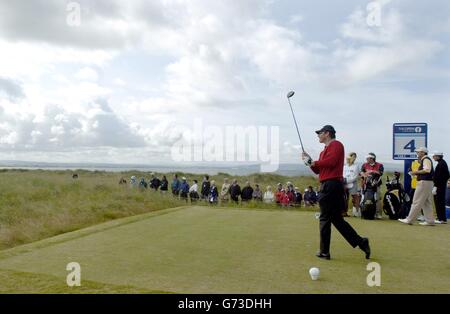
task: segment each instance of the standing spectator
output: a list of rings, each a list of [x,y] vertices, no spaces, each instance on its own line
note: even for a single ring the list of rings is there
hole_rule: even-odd
[[[253,196],[253,191],[254,191],[252,187],[251,186],[249,180],[248,182],[247,180],[246,185],[242,190],[241,197],[242,202],[246,202],[251,200]]]
[[[411,175],[411,186],[410,199],[412,200],[414,199],[414,195],[417,187],[417,176]],[[416,171],[419,169],[420,165],[420,161],[416,159],[416,160],[413,161],[409,170],[409,174],[410,174],[414,171]],[[421,209],[421,213],[417,219],[417,220],[421,221],[425,221],[424,214],[423,216],[423,212]]]
[[[301,207],[302,201],[303,201],[303,197],[298,187],[295,187],[294,192],[294,205],[297,207]]]
[[[256,183],[255,188],[253,192],[253,195],[252,196],[255,201],[262,201],[263,199],[263,195],[258,184],[257,185]]]
[[[164,175],[161,180],[160,191],[164,193],[166,193],[168,190],[168,181],[165,175]]]
[[[197,180],[193,180],[193,184],[192,185],[189,189],[189,194],[191,201],[191,203],[197,202],[199,198],[198,189],[198,182]]]
[[[360,174],[363,180],[363,190],[366,191],[366,184],[368,177],[374,174],[379,175],[380,178],[383,176],[384,172],[384,168],[383,164],[377,162],[375,153],[369,153],[366,157],[366,163],[364,163],[361,169],[361,173]],[[382,180],[380,179],[378,185],[376,192],[376,214],[375,219],[382,219],[382,213],[381,190]]]
[[[312,186],[309,186],[307,190],[305,192],[304,197],[305,207],[314,206],[317,204],[318,199],[317,194]]]
[[[210,193],[211,186],[209,180],[209,176],[207,175],[205,175],[203,179],[201,192],[201,196],[206,202],[208,199],[208,197]]]
[[[229,201],[230,197],[230,185],[228,181],[228,178],[224,178],[224,182],[222,186],[220,194],[221,198],[221,200],[223,203],[227,203]]]
[[[146,182],[144,177],[143,176],[140,180],[139,184],[139,188],[141,191],[145,189],[147,189],[148,185],[147,182]]]
[[[138,186],[138,184],[136,176],[132,175],[134,176],[131,176],[130,181],[130,185],[133,189],[134,188]]]
[[[217,188],[214,180],[212,180],[210,186],[210,192],[208,197],[210,205],[211,204],[217,204],[218,202],[218,190]]]
[[[174,196],[178,196],[179,194],[181,182],[180,181],[177,174],[176,173],[173,177],[173,180],[171,184],[172,193]]]
[[[161,180],[152,173],[150,183],[150,188],[154,189],[156,191],[160,188],[161,182]]]
[[[434,183],[434,199],[437,217],[435,223],[440,224],[446,224],[447,222],[445,207],[445,202],[447,186],[447,182],[450,177],[448,166],[445,160],[443,159],[444,155],[442,152],[436,152],[433,154],[433,158],[437,163],[433,179]]]
[[[434,169],[432,161],[428,156],[428,150],[424,147],[416,149],[416,152],[420,161],[420,165],[419,170],[411,172],[412,175],[417,175],[417,181],[418,179],[417,187],[410,212],[407,218],[398,220],[401,222],[407,224],[412,224],[414,220],[415,220],[421,209],[424,211],[426,221],[419,224],[423,226],[435,226],[433,211],[433,181]]]
[[[283,188],[281,183],[278,183],[277,186],[277,191],[275,193],[275,197],[276,203],[281,205],[281,204],[282,197],[284,193],[283,190],[282,192]]]
[[[347,198],[346,203],[346,207],[344,211],[344,216],[348,216],[347,212],[348,212],[349,199],[351,198],[353,207],[352,212],[353,217],[361,217],[360,204],[360,196],[358,188],[358,181],[359,171],[358,167],[356,163],[357,154],[353,152],[349,154],[346,160],[346,164],[344,166],[344,173],[345,189]]]
[[[241,194],[241,189],[236,179],[234,179],[232,184],[230,188],[230,192],[231,200],[232,200],[237,203],[239,202],[239,197]]]
[[[188,183],[187,184],[187,180],[184,176],[180,185],[180,198],[187,201],[188,199],[188,195],[190,187]]]
[[[273,203],[274,199],[274,195],[272,191],[272,187],[271,186],[267,186],[266,192],[264,194],[264,202],[267,203]]]

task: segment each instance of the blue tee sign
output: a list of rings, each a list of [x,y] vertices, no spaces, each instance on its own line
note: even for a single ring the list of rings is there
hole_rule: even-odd
[[[415,150],[420,147],[427,147],[428,125],[425,123],[398,123],[393,125],[393,160],[413,160],[417,159],[417,154],[416,156]]]

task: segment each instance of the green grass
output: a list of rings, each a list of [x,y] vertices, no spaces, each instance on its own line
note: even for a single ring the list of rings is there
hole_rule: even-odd
[[[366,284],[367,262],[360,250],[351,248],[337,232],[333,230],[332,261],[318,260],[314,255],[318,246],[318,222],[312,213],[286,210],[252,210],[197,206],[168,209],[113,221],[0,252],[0,292],[52,293],[76,293],[142,292],[163,291],[180,293],[450,293],[450,252],[445,244],[450,235],[449,226],[426,227],[402,225],[394,221],[366,221],[354,218],[349,220],[359,233],[370,237],[373,253],[372,261],[380,263],[382,270],[382,287],[370,289]],[[67,273],[66,266],[68,262],[77,262],[81,265],[82,287],[76,289],[64,287]],[[308,271],[313,265],[321,269],[321,279],[314,283],[309,277]]]
[[[131,175],[142,176],[148,179],[151,176],[147,173],[132,172],[116,173],[97,171],[92,172],[83,170],[74,171],[81,177],[77,180],[72,179],[72,171],[51,171],[37,170],[33,171],[17,170],[0,170],[0,250],[28,243],[111,220],[183,205],[187,203],[174,198],[170,193],[165,195],[148,190],[143,192],[126,186],[119,186],[118,182],[123,175],[128,181]],[[318,185],[313,177],[295,177],[291,178],[270,174],[256,174],[244,177],[236,177],[242,186],[248,179],[252,184],[259,183],[264,187],[271,184],[274,188],[278,182],[286,183],[290,181],[302,188],[311,185]],[[268,205],[259,203],[250,203],[240,206],[247,208],[256,208],[277,209],[276,205]],[[225,177],[233,178],[222,173],[212,178],[221,186]],[[202,176],[183,173],[179,176],[186,176],[191,183],[194,178],[201,182]],[[168,173],[167,178],[172,181],[172,174]],[[225,206],[235,206],[235,204],[229,204]]]

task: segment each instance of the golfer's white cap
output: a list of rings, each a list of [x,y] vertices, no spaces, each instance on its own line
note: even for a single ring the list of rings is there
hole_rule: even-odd
[[[433,154],[433,156],[444,156],[443,152],[439,151],[434,151]]]
[[[182,180],[186,180],[186,177],[182,177]]]
[[[416,149],[415,152],[419,152],[428,153],[428,149],[424,147],[420,147]]]

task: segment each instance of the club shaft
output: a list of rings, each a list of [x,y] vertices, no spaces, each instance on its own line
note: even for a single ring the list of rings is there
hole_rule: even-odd
[[[291,111],[294,121],[298,135],[300,141],[301,147],[303,152],[305,152],[301,137],[298,126],[293,109],[289,98],[288,97],[288,101],[290,106]]]

